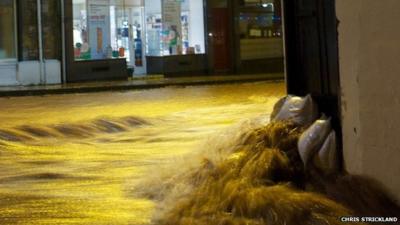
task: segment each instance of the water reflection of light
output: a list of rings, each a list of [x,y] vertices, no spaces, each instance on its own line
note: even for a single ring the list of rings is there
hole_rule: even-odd
[[[1,110],[0,117],[2,124],[0,129],[16,133],[30,138],[21,142],[9,142],[0,139],[1,158],[0,170],[0,224],[148,224],[155,204],[151,201],[134,197],[129,191],[131,182],[148,175],[146,171],[150,166],[174,162],[174,159],[193,151],[194,147],[214,133],[223,129],[244,119],[267,113],[272,110],[273,103],[284,94],[284,83],[256,83],[252,84],[176,88],[118,93],[105,93],[0,99]],[[20,129],[25,126],[47,132],[48,136],[40,137]],[[136,126],[131,117],[144,119],[148,124]],[[75,131],[82,135],[73,136]]]

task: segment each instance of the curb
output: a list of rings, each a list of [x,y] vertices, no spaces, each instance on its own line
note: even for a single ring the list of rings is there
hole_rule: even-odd
[[[39,89],[30,89],[10,90],[0,91],[0,97],[7,97],[30,96],[37,96],[50,95],[65,94],[86,93],[90,93],[112,91],[120,91],[137,90],[154,89],[163,88],[171,86],[178,86],[182,87],[189,86],[214,85],[226,84],[247,83],[266,81],[275,82],[282,82],[284,78],[280,77],[268,77],[252,78],[217,80],[210,80],[184,81],[170,81],[166,80],[156,81],[147,80],[155,83],[141,84],[136,84],[132,83],[128,84],[118,84],[106,86],[92,86],[70,87],[63,87],[51,89],[45,89],[47,88]]]

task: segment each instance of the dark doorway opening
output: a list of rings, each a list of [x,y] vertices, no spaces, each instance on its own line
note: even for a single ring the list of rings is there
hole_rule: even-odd
[[[227,8],[212,8],[211,12],[214,19],[212,20],[213,22],[212,26],[215,32],[213,32],[213,39],[214,65],[214,69],[217,73],[222,72],[228,72],[230,68],[230,60],[229,58],[231,53],[230,50],[230,41],[229,16],[229,12]]]
[[[283,7],[285,18],[286,74],[287,88],[288,94],[301,95],[311,94],[317,102],[321,111],[332,118],[333,126],[338,135],[338,146],[342,146],[342,139],[340,113],[340,84],[339,79],[337,27],[338,23],[336,17],[335,4],[335,0],[283,0],[284,5]]]

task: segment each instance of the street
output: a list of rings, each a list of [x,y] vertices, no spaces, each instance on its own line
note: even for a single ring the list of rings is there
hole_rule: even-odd
[[[279,98],[285,95],[285,83],[258,82],[252,83],[189,87],[171,87],[158,89],[124,92],[107,92],[87,94],[52,95],[53,96],[0,98],[0,129],[0,224],[135,224],[140,225],[149,224],[154,203],[149,200],[136,198],[132,190],[133,181],[151,175],[147,171],[154,165],[173,163],[174,159],[193,151],[210,136],[244,120],[262,115],[267,120],[274,104]]]

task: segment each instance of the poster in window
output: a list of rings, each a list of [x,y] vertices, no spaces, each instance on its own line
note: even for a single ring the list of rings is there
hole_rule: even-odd
[[[89,30],[90,46],[92,59],[103,59],[107,56],[107,51],[110,45],[110,15],[109,4],[107,0],[90,0],[89,3],[88,17],[89,25]]]
[[[169,51],[169,54],[179,54],[179,51],[182,47],[182,39],[181,10],[181,2],[174,0],[164,0],[162,6],[163,30],[163,34],[164,50]]]

